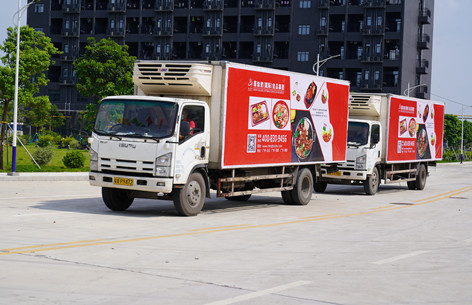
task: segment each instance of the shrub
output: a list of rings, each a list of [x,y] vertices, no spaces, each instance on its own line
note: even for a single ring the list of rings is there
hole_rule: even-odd
[[[68,168],[79,168],[84,166],[85,158],[84,154],[82,152],[78,151],[71,151],[66,154],[62,160],[64,165]]]
[[[72,139],[69,144],[70,149],[77,149],[79,147],[79,143],[76,139]]]
[[[41,166],[41,165],[45,165],[51,161],[54,153],[52,149],[48,146],[44,147],[41,147],[35,150],[32,155],[36,162]]]
[[[38,146],[41,147],[45,147],[51,145],[54,141],[54,137],[51,135],[41,135],[38,140],[37,143]]]

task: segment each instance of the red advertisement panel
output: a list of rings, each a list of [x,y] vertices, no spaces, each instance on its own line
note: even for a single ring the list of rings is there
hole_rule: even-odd
[[[443,128],[444,120],[444,105],[436,102],[408,98],[390,97],[389,104],[388,131],[387,162],[400,162],[422,160],[438,160],[442,159]]]
[[[223,149],[222,167],[269,165],[274,164],[288,164],[294,162],[309,162],[313,163],[338,162],[345,161],[349,88],[348,82],[332,80],[295,73],[283,72],[275,74],[266,72],[262,69],[255,71],[231,66],[227,68]]]

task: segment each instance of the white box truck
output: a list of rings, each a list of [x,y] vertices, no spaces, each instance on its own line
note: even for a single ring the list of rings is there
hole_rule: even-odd
[[[253,193],[280,191],[285,203],[303,205],[310,201],[316,176],[320,174],[320,163],[335,163],[345,161],[349,91],[349,82],[304,74],[226,62],[137,61],[134,68],[135,95],[107,97],[101,101],[91,139],[90,184],[102,187],[102,197],[107,207],[113,210],[126,210],[132,203],[134,198],[171,199],[179,214],[189,216],[198,214],[212,188],[220,196],[232,200],[248,200]]]
[[[322,165],[322,174],[315,184],[315,191],[324,192],[328,184],[362,184],[366,193],[372,195],[376,193],[380,182],[388,183],[407,182],[408,188],[422,190],[425,186],[430,166],[436,166],[436,161],[442,159],[444,116],[444,104],[427,100],[389,94],[364,94],[352,93],[349,102],[349,115],[346,162],[334,165]]]

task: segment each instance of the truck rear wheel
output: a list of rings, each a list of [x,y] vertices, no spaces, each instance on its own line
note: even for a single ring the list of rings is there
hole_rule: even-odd
[[[293,201],[293,204],[298,205],[307,205],[311,199],[313,191],[313,176],[311,172],[308,168],[302,168],[298,173],[296,180],[295,186],[291,192],[291,196]]]
[[[291,192],[293,192],[290,190],[288,191],[281,191],[282,198],[285,204],[291,205],[294,204]]]
[[[114,211],[123,211],[127,209],[133,202],[134,198],[128,196],[127,191],[120,189],[102,187],[102,197],[105,204],[108,208]]]
[[[420,164],[418,170],[416,178],[415,185],[417,190],[422,190],[425,188],[427,177],[427,172],[426,168],[424,164]]]
[[[379,174],[377,166],[376,168],[375,166],[372,173],[364,182],[364,191],[369,195],[373,195],[377,192],[379,185]]]
[[[190,175],[187,182],[183,188],[178,189],[174,189],[173,200],[174,206],[179,214],[183,216],[194,216],[198,214],[203,207],[206,195],[206,190],[205,183],[204,179],[200,173],[195,172]]]

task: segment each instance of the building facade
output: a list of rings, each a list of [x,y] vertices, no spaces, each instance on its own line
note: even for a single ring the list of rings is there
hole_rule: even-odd
[[[314,74],[318,57],[320,61],[319,75],[349,80],[352,91],[367,92],[387,92],[404,95],[406,89],[418,86],[409,92],[411,96],[428,98],[431,81],[431,66],[434,0],[42,0],[29,7],[27,24],[39,31],[43,31],[63,53],[55,58],[56,62],[49,71],[50,83],[46,89],[51,101],[62,110],[82,110],[89,100],[79,95],[75,89],[75,78],[72,62],[83,53],[88,37],[92,36],[98,39],[110,37],[120,44],[128,45],[130,54],[140,59],[191,60],[225,60]]]

